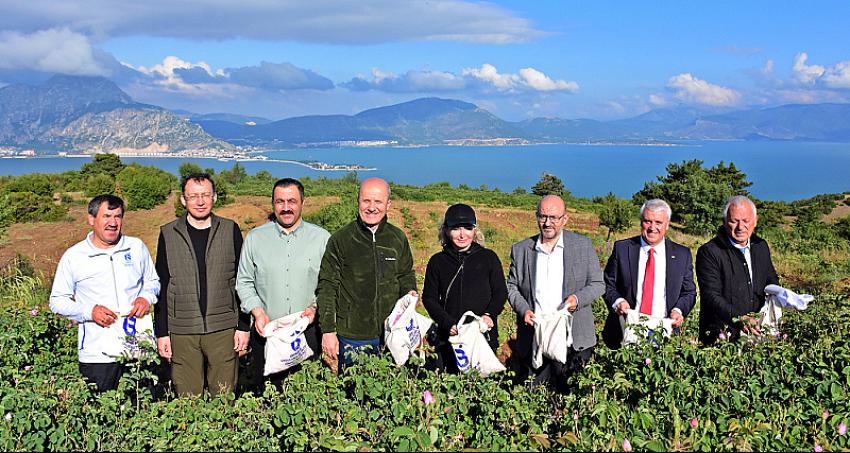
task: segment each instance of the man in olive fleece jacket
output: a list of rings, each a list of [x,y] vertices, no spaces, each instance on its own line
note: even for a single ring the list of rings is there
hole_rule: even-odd
[[[386,214],[389,207],[390,188],[386,180],[371,178],[364,181],[361,185],[358,197],[358,218],[340,229],[330,237],[322,261],[319,277],[317,302],[319,309],[319,322],[322,332],[322,350],[331,360],[338,359],[340,372],[354,361],[353,352],[363,352],[376,354],[380,347],[383,322],[390,313],[399,298],[410,292],[415,292],[416,283],[411,250],[404,232],[387,222]]]

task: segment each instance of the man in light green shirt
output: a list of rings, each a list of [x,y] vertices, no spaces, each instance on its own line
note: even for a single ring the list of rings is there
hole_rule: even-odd
[[[264,351],[265,344],[264,329],[270,321],[298,312],[310,319],[310,325],[305,332],[307,343],[314,352],[314,358],[319,351],[321,334],[315,322],[316,310],[316,290],[320,265],[330,234],[323,228],[305,221],[301,217],[304,201],[304,187],[299,181],[291,178],[284,178],[276,182],[272,194],[274,220],[251,231],[245,239],[238,267],[236,289],[242,302],[242,310],[253,315],[254,325],[251,337],[253,382],[258,392],[262,391],[265,360]],[[297,367],[268,377],[275,385]]]

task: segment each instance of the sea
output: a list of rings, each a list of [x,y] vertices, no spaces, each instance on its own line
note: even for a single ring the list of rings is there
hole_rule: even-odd
[[[850,143],[777,142],[773,141],[696,141],[661,145],[587,144],[547,144],[520,146],[449,146],[354,148],[350,147],[330,148],[285,149],[262,152],[270,161],[251,160],[240,162],[250,175],[263,169],[276,177],[339,178],[347,171],[321,171],[290,163],[274,162],[270,160],[318,161],[331,164],[354,164],[375,169],[357,171],[359,178],[378,176],[396,183],[418,185],[441,182],[509,191],[519,188],[530,189],[545,172],[558,176],[575,196],[588,197],[612,193],[628,199],[647,183],[666,173],[666,165],[693,159],[703,160],[705,166],[713,166],[719,162],[734,163],[753,184],[749,191],[761,199],[791,201],[825,193],[850,192]],[[0,158],[0,175],[17,175],[36,172],[53,173],[79,169],[90,157],[52,157]],[[176,174],[181,162],[188,161],[217,171],[232,168],[235,162],[197,158],[123,157],[123,162],[154,166]]]

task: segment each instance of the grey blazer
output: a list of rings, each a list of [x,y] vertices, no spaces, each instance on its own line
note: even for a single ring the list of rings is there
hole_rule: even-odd
[[[573,315],[573,348],[578,351],[595,346],[597,341],[596,332],[591,304],[605,292],[605,286],[599,260],[591,241],[588,237],[562,229],[564,244],[564,262],[563,299],[574,293],[578,300],[577,308]],[[530,358],[534,329],[522,322],[526,311],[533,310],[535,289],[536,253],[535,247],[539,234],[514,244],[512,248],[510,269],[507,282],[509,303],[517,315],[518,332],[517,337],[517,353],[524,358]]]

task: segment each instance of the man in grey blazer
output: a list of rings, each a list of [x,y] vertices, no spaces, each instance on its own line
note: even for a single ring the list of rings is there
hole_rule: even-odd
[[[536,214],[540,234],[521,241],[512,247],[510,269],[507,284],[509,301],[517,316],[518,332],[515,352],[519,359],[518,379],[525,381],[533,371],[535,384],[547,384],[560,392],[566,392],[566,379],[574,373],[581,370],[591,358],[597,341],[592,309],[592,303],[605,292],[605,286],[598,258],[589,238],[563,229],[567,219],[565,203],[559,196],[548,195],[539,202]],[[568,353],[567,364],[562,364],[545,358],[541,368],[533,369],[531,364],[535,314],[553,312],[565,306],[573,315],[573,344]]]

